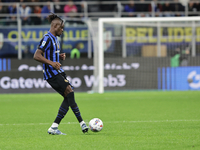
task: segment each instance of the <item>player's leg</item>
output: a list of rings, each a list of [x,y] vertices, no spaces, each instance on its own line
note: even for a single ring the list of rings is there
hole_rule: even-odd
[[[78,106],[76,102],[75,101],[74,91],[72,89],[70,84],[69,87],[68,85],[64,93],[64,97],[67,98],[67,99],[69,103],[69,105],[74,113],[76,117],[79,122],[82,129],[83,133],[88,132],[88,128],[86,124],[83,120]]]
[[[50,128],[50,130],[54,129],[52,130],[58,129],[58,127],[61,121],[64,117],[68,111],[69,110],[69,106],[68,101],[67,99],[64,99],[58,111],[57,117],[56,118],[54,122]],[[49,133],[51,134],[50,131]]]
[[[51,134],[55,134],[59,135],[60,134],[65,134],[61,132],[58,129],[58,127],[61,121],[67,113],[69,109],[69,104],[67,98],[64,98],[64,99],[60,107],[59,108],[57,116],[54,121],[50,128],[48,129],[48,133]],[[58,75],[48,80],[47,81],[55,91],[56,91],[63,96],[64,94],[64,92],[66,88],[69,84],[68,82],[64,81],[63,77],[62,75]]]
[[[58,129],[58,127],[61,121],[64,117],[68,111],[69,107],[70,106],[75,115],[79,122],[81,126],[82,130],[84,133],[88,131],[88,128],[82,118],[78,107],[75,101],[74,94],[74,92],[71,86],[71,85],[67,79],[66,80],[65,74],[60,74],[55,77],[47,81],[52,87],[55,90],[64,97],[63,103],[61,105],[59,109],[58,114],[54,122],[50,128],[49,128],[48,133],[52,134],[49,130],[53,130],[57,131],[58,130],[60,132]]]

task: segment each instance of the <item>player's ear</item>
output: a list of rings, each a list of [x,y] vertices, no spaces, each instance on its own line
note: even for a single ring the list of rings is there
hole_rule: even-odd
[[[60,26],[57,22],[55,28],[58,28]]]
[[[53,26],[55,29],[57,25],[55,22]]]
[[[54,28],[58,27],[57,26],[57,23],[53,23],[52,26]]]

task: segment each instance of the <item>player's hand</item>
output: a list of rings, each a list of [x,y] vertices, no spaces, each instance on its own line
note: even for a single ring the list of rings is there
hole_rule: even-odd
[[[61,64],[58,62],[52,62],[52,67],[58,70],[60,70]]]
[[[59,55],[61,60],[65,60],[66,57],[65,53],[62,53]]]

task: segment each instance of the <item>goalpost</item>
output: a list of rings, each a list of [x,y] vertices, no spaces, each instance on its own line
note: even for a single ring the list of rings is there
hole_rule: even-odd
[[[181,90],[182,81],[178,82],[178,78],[173,77],[179,73],[181,75],[180,70],[175,70],[187,65],[188,68],[184,70],[186,73],[179,78],[187,77],[191,70],[189,66],[199,66],[199,60],[197,56],[200,54],[199,46],[200,40],[200,17],[154,17],[152,18],[100,18],[98,21],[98,25],[92,22],[89,28],[92,34],[94,50],[94,79],[99,81],[98,83],[93,85],[93,92],[103,93],[110,90],[114,91],[123,90]],[[196,84],[196,77],[194,83],[187,83],[187,90],[193,89],[191,84]],[[186,60],[184,65],[181,59],[182,57]],[[175,58],[176,53],[179,54],[179,59]],[[196,76],[199,68],[195,68]],[[178,62],[178,66],[173,66],[177,62]],[[173,65],[173,58],[175,63]]]

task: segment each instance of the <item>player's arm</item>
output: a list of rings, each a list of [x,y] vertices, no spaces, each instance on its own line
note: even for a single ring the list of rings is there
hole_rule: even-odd
[[[33,59],[42,63],[50,65],[54,68],[58,70],[60,69],[61,64],[58,62],[54,62],[45,58],[43,55],[44,52],[42,50],[38,49],[37,49],[35,53],[33,58],[35,58]]]
[[[65,60],[66,56],[65,53],[61,53],[59,56],[61,60]]]

